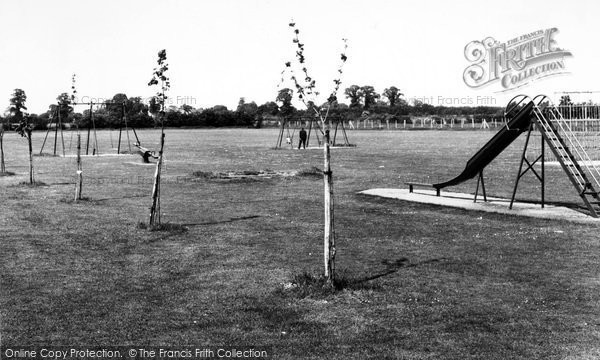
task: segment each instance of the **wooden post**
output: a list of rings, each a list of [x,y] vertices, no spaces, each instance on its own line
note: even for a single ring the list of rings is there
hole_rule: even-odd
[[[88,126],[86,146],[86,155],[90,154],[89,153],[90,134],[92,121],[93,121],[93,111],[92,113],[93,107],[93,103],[90,103],[90,116]]]
[[[33,167],[32,143],[32,138],[31,140],[32,133],[32,129],[31,129],[28,124],[26,131],[28,141],[29,157],[29,170],[30,184],[32,185],[34,184]]]
[[[161,168],[163,156],[164,140],[165,136],[164,131],[161,135],[161,144],[155,173],[152,194],[152,205],[150,209],[150,218],[149,222],[150,226],[157,224],[160,224],[160,178]]]
[[[121,140],[122,132],[122,128],[120,124],[119,130],[118,141],[117,154],[120,154]]]
[[[0,173],[5,173],[6,171],[5,167],[5,163],[3,147],[3,141],[4,129],[4,125],[2,124],[0,124]]]
[[[308,128],[309,128],[306,141],[306,147],[309,147],[310,137],[312,130],[313,119],[309,119],[308,124]]]
[[[281,148],[283,137],[284,139],[284,132],[286,124],[286,118],[284,117],[280,122],[280,129],[278,137],[275,148]]]
[[[49,133],[51,130],[51,126],[50,126],[52,123],[54,114],[50,114],[50,120],[51,120],[49,125],[47,125],[47,131],[44,140],[40,149],[40,153],[38,154],[42,155],[43,150],[45,146]]]
[[[336,251],[335,246],[334,219],[333,181],[330,160],[329,131],[327,128],[324,135],[324,220],[324,254],[325,276],[330,286],[333,282],[335,274],[335,255]]]
[[[61,138],[62,148],[63,158],[65,155],[65,146],[63,130],[62,121],[61,117],[58,117],[59,121],[58,126],[61,134]]]
[[[129,131],[128,127],[126,110],[125,107],[125,103],[122,103],[123,120],[125,125],[126,134],[128,145],[129,153],[131,153],[132,152],[131,147],[131,143],[129,135]],[[135,130],[132,126],[132,129],[134,132],[135,135]],[[136,134],[136,138],[137,140],[137,136]]]
[[[97,134],[95,124],[92,117],[92,122],[94,129],[94,146],[93,155],[99,155],[99,151],[97,138]]]
[[[83,178],[82,174],[81,153],[81,135],[77,133],[77,179],[75,195],[75,201],[81,200],[82,198],[82,186]]]
[[[53,155],[56,156],[57,141],[58,129],[58,128],[60,121],[61,116],[60,115],[60,103],[58,106],[58,119],[55,123],[55,135],[54,142]]]

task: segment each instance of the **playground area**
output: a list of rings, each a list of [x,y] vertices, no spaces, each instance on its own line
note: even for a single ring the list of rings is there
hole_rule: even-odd
[[[350,141],[358,146],[332,150],[338,271],[346,285],[333,294],[304,294],[290,284],[304,273],[319,273],[323,263],[322,188],[322,150],[273,149],[280,129],[170,130],[166,130],[162,186],[162,221],[175,225],[172,230],[148,232],[136,225],[147,220],[154,166],[142,163],[140,155],[83,156],[83,201],[73,203],[77,165],[74,156],[34,156],[36,188],[18,184],[27,178],[26,142],[13,133],[5,135],[6,167],[17,175],[0,177],[0,197],[2,201],[0,250],[4,255],[0,313],[3,339],[14,344],[70,346],[100,344],[136,346],[140,344],[236,344],[268,349],[274,358],[385,358],[428,359],[442,358],[505,359],[591,359],[600,357],[600,243],[597,224],[499,214],[369,196],[359,193],[370,188],[407,188],[405,182],[441,183],[459,174],[471,156],[494,136],[495,131],[348,131]],[[526,136],[519,136],[485,170],[487,197],[511,198]],[[546,203],[585,213],[585,207],[561,167],[546,167]],[[522,177],[516,196],[518,202],[539,202],[540,182],[532,176]],[[114,150],[117,131],[97,130],[97,140],[101,155]],[[147,148],[157,149],[160,130],[138,130],[137,134]],[[476,178],[452,187],[451,192],[474,194]],[[45,132],[33,132],[34,153],[42,144]]]

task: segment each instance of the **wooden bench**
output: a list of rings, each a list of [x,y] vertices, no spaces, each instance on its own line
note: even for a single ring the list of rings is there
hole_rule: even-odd
[[[432,188],[433,186],[433,184],[422,183],[416,182],[405,182],[405,184],[409,186],[409,193],[413,193],[414,187],[415,186],[425,187]],[[440,190],[439,188],[435,188],[436,192],[436,196],[440,197]]]

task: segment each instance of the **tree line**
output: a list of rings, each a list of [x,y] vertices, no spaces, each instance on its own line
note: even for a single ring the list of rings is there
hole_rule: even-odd
[[[55,104],[51,104],[46,112],[39,114],[28,114],[26,104],[27,96],[23,89],[15,89],[9,101],[10,105],[0,121],[15,124],[20,122],[25,116],[34,129],[46,129],[49,124],[61,122],[65,126],[88,128],[93,124],[96,128],[117,128],[126,125],[138,128],[158,127],[160,109],[154,97],[146,104],[141,97],[130,97],[123,93],[116,94],[110,99],[96,104],[90,109],[89,105],[76,105],[72,97],[65,93],[59,94]],[[413,116],[469,116],[476,119],[502,116],[503,108],[490,106],[462,107],[437,106],[417,101],[410,104],[403,98],[404,94],[395,86],[388,87],[380,94],[371,86],[352,85],[344,90],[344,97],[348,100],[349,104],[334,99],[330,110],[332,115],[348,120],[366,116],[409,120]],[[260,105],[253,101],[249,102],[241,97],[236,108],[231,110],[223,105],[197,109],[188,104],[166,107],[164,114],[164,125],[168,127],[253,127],[257,128],[263,126],[266,120],[279,120],[283,118],[297,118],[313,116],[305,110],[297,109],[292,102],[294,91],[288,88],[279,90],[273,101],[268,101]]]

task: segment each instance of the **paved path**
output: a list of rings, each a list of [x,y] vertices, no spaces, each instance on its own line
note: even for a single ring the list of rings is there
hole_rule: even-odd
[[[458,193],[442,192],[440,197],[437,197],[434,190],[415,189],[413,193],[406,189],[379,188],[360,191],[361,194],[397,199],[407,201],[429,204],[459,208],[463,209],[532,217],[538,218],[563,220],[584,223],[593,223],[600,224],[600,218],[595,218],[574,210],[565,207],[548,205],[543,208],[538,204],[524,203],[514,202],[513,209],[509,209],[510,200],[491,197],[487,197],[488,202],[483,202],[483,197],[479,196],[476,203],[473,202],[473,195],[469,194]]]

